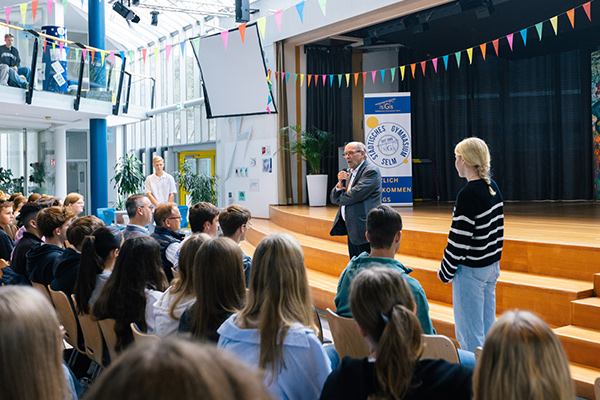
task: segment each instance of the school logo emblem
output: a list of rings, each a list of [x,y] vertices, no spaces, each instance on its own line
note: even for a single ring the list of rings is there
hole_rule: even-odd
[[[378,166],[384,168],[392,168],[402,164],[406,164],[409,162],[408,158],[410,155],[410,139],[406,130],[400,125],[394,122],[381,122],[375,117],[372,116],[367,119],[367,126],[370,130],[367,135],[366,141],[367,153],[372,161]]]

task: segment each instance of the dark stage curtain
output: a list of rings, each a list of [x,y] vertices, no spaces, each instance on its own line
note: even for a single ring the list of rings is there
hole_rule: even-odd
[[[345,87],[345,80],[339,88],[337,75],[334,78],[334,85],[329,85],[329,76],[325,86],[320,75],[316,87],[313,80],[307,88],[306,97],[307,122],[305,129],[310,131],[315,128],[330,132],[334,135],[334,146],[330,154],[325,155],[322,166],[328,177],[328,187],[333,187],[337,182],[337,174],[340,168],[338,164],[337,148],[352,140],[352,90]],[[351,72],[352,62],[351,50],[341,48],[317,46],[306,46],[307,64],[307,74],[338,74],[341,70]],[[308,83],[307,76],[304,84]]]
[[[444,71],[444,64],[440,57],[437,75],[429,62],[424,77],[418,64],[414,80],[410,77],[411,71],[407,65],[405,80],[399,83],[399,91],[410,91],[412,96],[413,158],[433,159],[436,164],[440,184],[441,200],[453,200],[466,181],[459,178],[454,167],[454,146],[465,137],[477,136],[485,140],[491,148],[493,178],[498,184],[506,200],[558,200],[589,199],[593,197],[590,51],[585,48],[566,52],[523,59],[509,60],[496,57],[489,53],[484,63],[480,56],[470,66],[466,52],[462,54],[461,67],[457,68],[455,57],[450,57],[448,71]],[[414,165],[415,186],[429,198],[432,190],[431,170],[422,165]],[[400,51],[398,65],[406,65],[416,59],[415,55]]]

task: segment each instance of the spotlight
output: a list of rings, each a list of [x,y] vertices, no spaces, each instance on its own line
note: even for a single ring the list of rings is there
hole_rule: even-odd
[[[140,0],[132,0],[131,3],[131,5],[136,6],[138,6],[140,4]]]
[[[125,19],[134,23],[138,23],[140,20],[139,16],[138,16],[131,10],[121,3],[117,2],[116,1],[113,5],[113,10],[115,11],[119,14]]]
[[[158,18],[159,12],[157,11],[152,11],[150,12],[151,16],[151,25],[153,26],[157,26],[158,24]]]

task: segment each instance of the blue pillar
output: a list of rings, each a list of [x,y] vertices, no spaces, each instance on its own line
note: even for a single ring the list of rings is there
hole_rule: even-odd
[[[108,179],[107,146],[107,125],[105,119],[90,119],[90,168],[91,174],[90,178],[91,186],[91,214],[95,214],[95,209],[108,206],[108,187],[109,183]],[[105,49],[105,6],[104,1],[88,1],[88,23],[89,45],[99,49]],[[106,75],[95,73],[90,75],[90,87],[106,86]],[[92,60],[88,56],[87,60]]]

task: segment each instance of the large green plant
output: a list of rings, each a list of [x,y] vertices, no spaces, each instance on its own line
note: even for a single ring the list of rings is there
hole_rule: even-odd
[[[182,187],[184,191],[190,195],[192,203],[195,204],[198,202],[208,202],[216,205],[217,198],[216,191],[217,177],[215,176],[203,175],[195,173],[189,161],[185,161],[182,165],[181,163],[179,170],[174,173],[174,178],[177,184]]]
[[[45,181],[45,178],[47,174],[44,161],[41,162],[31,163],[30,162],[30,167],[31,167],[33,171],[31,175],[29,175],[29,181],[36,184],[40,186],[42,186]]]
[[[116,189],[119,196],[117,203],[122,202],[124,198],[136,193],[138,193],[142,190],[145,178],[141,171],[143,163],[133,155],[127,155],[120,158],[115,165],[115,174],[111,180],[115,184],[112,186]]]
[[[5,169],[2,167],[0,167],[0,190],[8,194],[23,192],[23,187],[24,177],[13,178],[12,169]]]
[[[300,134],[300,139],[293,142],[291,146],[287,147],[283,146],[281,148],[288,151],[293,154],[298,154],[310,165],[310,174],[319,174],[322,172],[321,167],[321,161],[324,155],[328,154],[331,149],[333,134],[315,128],[313,132],[307,131],[303,131],[300,126],[296,125],[288,126],[281,129],[281,133],[284,139],[288,139],[293,131],[295,138]]]

